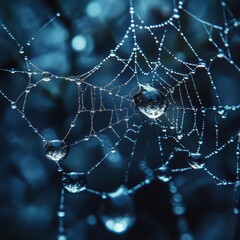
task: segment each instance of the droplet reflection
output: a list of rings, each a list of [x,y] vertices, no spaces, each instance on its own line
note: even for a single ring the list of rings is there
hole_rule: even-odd
[[[142,113],[148,117],[154,119],[158,118],[166,112],[168,103],[166,97],[158,90],[154,88],[147,84],[148,85],[140,85],[140,89],[139,91],[133,98],[136,108]]]
[[[125,187],[121,186],[118,190],[110,194],[109,193],[109,198],[105,199],[104,205],[101,210],[101,219],[106,229],[117,234],[121,234],[126,232],[132,227],[135,222],[135,213],[132,198],[128,195],[127,190]]]
[[[62,177],[62,185],[68,192],[73,193],[78,193],[86,189],[87,183],[86,176],[84,173],[72,172],[70,173],[64,173]]]
[[[67,157],[67,156],[69,152],[69,145],[67,145],[64,141],[58,140],[50,140],[52,141],[47,141],[44,147],[45,155],[48,159],[55,161],[59,161],[62,160]]]

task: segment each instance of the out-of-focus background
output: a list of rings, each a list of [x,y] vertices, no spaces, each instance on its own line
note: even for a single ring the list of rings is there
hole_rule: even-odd
[[[69,77],[83,74],[101,62],[121,40],[130,25],[129,2],[113,0],[71,1],[40,1],[20,0],[6,1],[0,0],[0,19],[21,45],[34,37],[30,46],[26,46],[25,53],[33,64],[43,71],[48,71],[55,75]],[[46,159],[43,152],[43,143],[22,118],[18,112],[12,110],[7,100],[0,96],[0,240],[30,239],[39,240],[56,239],[58,222],[56,213],[59,205],[61,188],[61,178],[54,163]],[[66,194],[65,202],[67,235],[70,240],[124,240],[158,240],[179,239],[179,219],[172,211],[171,198],[167,183],[155,180],[150,184],[145,186],[135,193],[133,197],[136,219],[134,226],[126,233],[118,235],[107,231],[100,220],[103,200],[98,196],[85,192],[78,194]],[[234,193],[232,184],[217,186],[213,178],[201,170],[178,173],[173,176],[186,209],[185,217],[193,239],[218,240],[238,239],[237,226],[238,215],[233,215]],[[77,109],[77,94],[75,85],[65,81],[53,81],[42,85],[39,91],[32,91],[26,105],[26,114],[44,136],[57,139],[63,137]],[[124,170],[131,151],[131,145],[120,149],[117,155],[98,168],[88,179],[90,189],[111,192],[118,188],[124,180]],[[239,105],[239,73],[230,61],[222,58],[215,62],[210,70],[223,105]],[[145,123],[140,134],[135,137],[137,141],[137,149],[129,175],[132,186],[144,179],[143,174],[139,169],[139,163],[144,159],[151,166],[161,166],[154,160],[158,158],[155,127]],[[210,32],[216,42],[220,42],[219,32],[210,26],[205,32],[193,19],[183,13],[180,17],[185,35],[197,53],[207,61],[217,54],[217,50],[209,41],[206,32]],[[63,164],[65,171],[84,171],[101,159],[104,151],[97,140],[93,139],[75,147]],[[174,1],[168,0],[139,0],[132,3],[146,25],[162,23],[173,15]],[[19,48],[14,40],[1,27],[0,34],[0,69],[27,70],[24,55],[19,53]],[[236,154],[237,140],[224,151],[213,157],[207,166],[215,174],[228,182],[235,181],[237,165]],[[191,1],[184,2],[184,7],[196,17],[217,25],[223,26],[227,21],[224,20],[220,1]],[[27,74],[0,71],[0,88],[12,100],[25,89],[28,79]],[[239,111],[229,113],[226,120],[219,119],[219,140],[224,142],[239,131]],[[168,45],[172,50],[174,55],[188,62],[194,62],[192,53],[188,56],[189,48],[179,42],[176,33],[169,32]],[[240,35],[239,27],[235,27],[228,36],[232,59],[239,67]],[[89,118],[84,116],[78,121],[78,126],[70,138],[72,142],[85,136],[89,131]],[[207,78],[206,74],[200,72],[196,79],[196,85],[205,93],[203,101],[210,106],[214,106],[214,94],[206,89],[205,80],[200,84],[198,78]],[[100,82],[120,71],[119,64],[108,64],[98,76]],[[228,21],[234,17],[240,21],[240,3],[233,1],[227,1],[232,14],[228,12],[226,16]],[[151,42],[144,35],[139,37],[142,45],[150,59],[156,55]],[[216,139],[208,128],[204,140],[204,152],[211,152]],[[162,60],[166,66],[180,72],[183,70],[168,57]],[[188,154],[178,153],[175,160],[176,167],[184,167],[183,160]],[[132,51],[132,45],[126,42],[121,54],[127,58]],[[107,134],[100,137],[111,147],[115,142]],[[57,17],[46,27],[42,28],[56,13],[61,13],[61,17]],[[205,122],[212,124],[216,120],[211,115]],[[185,123],[192,125],[192,119],[184,118]],[[180,240],[191,240],[190,235]],[[152,149],[144,150],[149,143]],[[124,124],[122,131],[127,130]]]

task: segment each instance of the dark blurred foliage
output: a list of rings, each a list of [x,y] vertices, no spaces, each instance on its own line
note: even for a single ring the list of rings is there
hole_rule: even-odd
[[[17,0],[8,1],[0,0],[0,18],[22,45],[33,36],[36,36],[30,47],[26,48],[26,52],[32,62],[43,71],[48,71],[60,76],[74,76],[82,74],[95,66],[118,44],[128,27],[130,19],[128,1],[99,0],[91,2],[86,0],[77,1]],[[0,97],[0,122],[1,126],[0,137],[1,144],[0,171],[0,240],[30,239],[39,240],[57,239],[57,212],[60,194],[60,176],[54,163],[46,159],[43,153],[43,144],[17,112],[12,110],[5,99]],[[75,195],[66,193],[66,229],[70,240],[102,240],[117,239],[142,240],[179,239],[177,216],[172,213],[171,198],[167,184],[154,180],[152,184],[146,186],[135,193],[134,198],[137,221],[128,234],[116,235],[107,231],[99,220],[99,210],[103,200],[99,197],[86,192]],[[186,218],[194,240],[223,240],[240,239],[237,230],[237,216],[232,215],[233,199],[233,186],[217,186],[212,178],[202,171],[192,171],[175,175],[175,181],[186,207]],[[33,92],[32,98],[28,100],[26,107],[31,120],[45,137],[61,138],[69,126],[70,120],[77,108],[76,101],[71,100],[76,96],[76,89],[62,81],[43,85],[40,92]],[[126,162],[131,148],[127,146],[121,154],[122,161],[109,162],[97,169],[88,179],[90,188],[105,191],[114,191],[123,181]],[[239,73],[227,60],[219,60],[212,70],[219,95],[223,97],[224,104],[234,105],[239,103]],[[68,158],[63,164],[64,169],[71,171],[84,171],[98,161],[102,151],[98,143],[92,140],[72,150]],[[141,0],[136,3],[136,8],[147,24],[161,23],[172,15],[173,0]],[[146,124],[138,138],[137,153],[132,168],[132,184],[138,183],[142,177],[137,164],[144,159],[154,166],[155,153],[144,148],[148,140],[157,149],[154,129]],[[14,41],[1,28],[0,35],[0,67],[6,69],[26,69],[23,57]],[[205,36],[199,31],[201,27],[183,13],[181,20],[187,38],[197,52],[205,59],[212,57],[216,51]],[[208,166],[215,174],[230,181],[235,181],[236,159],[236,145],[217,155]],[[196,16],[207,21],[222,25],[222,13],[218,1],[197,1],[191,0],[186,2],[186,7]],[[27,84],[24,73],[11,76],[1,72],[1,88],[11,99],[21,93],[26,86],[22,86],[23,81]],[[239,128],[239,116],[235,113],[224,124],[220,124],[222,140],[227,139]],[[233,60],[239,64],[240,37],[239,28],[231,34],[230,46]],[[174,47],[174,53],[182,54],[189,63],[194,61],[185,49],[173,33],[167,44]],[[82,117],[79,123],[78,131],[70,140],[79,139],[88,133],[90,119]],[[118,66],[113,64],[98,75],[102,82],[108,73],[113,76],[119,71]],[[146,51],[150,59],[156,54],[153,46],[142,36],[142,46]],[[238,1],[230,0],[229,5],[231,10],[239,20],[240,6]],[[203,85],[201,91],[205,91],[206,103],[212,106],[215,101]],[[62,13],[61,17],[56,19],[41,31],[37,31],[58,12]],[[73,48],[75,36],[84,42],[79,51]],[[167,67],[175,64],[168,58],[162,60]],[[186,156],[179,154],[174,162],[182,162]],[[121,54],[126,55],[129,50],[127,45]],[[215,141],[213,136],[209,135],[209,141]],[[212,146],[206,144],[206,152]],[[199,77],[206,77],[201,71]],[[95,9],[95,13],[91,13],[91,7]],[[111,142],[106,135],[102,137]],[[183,71],[179,67],[176,71]]]

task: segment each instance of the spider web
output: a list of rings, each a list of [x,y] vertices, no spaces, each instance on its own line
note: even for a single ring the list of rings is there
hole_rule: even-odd
[[[239,157],[239,94],[233,88],[237,89],[239,71],[239,57],[236,53],[239,24],[232,11],[234,4],[218,1],[209,7],[222,13],[209,19],[205,15],[199,16],[191,6],[191,1],[179,1],[168,4],[170,13],[161,23],[153,17],[145,19],[146,14],[141,7],[141,3],[134,3],[130,0],[128,14],[130,23],[123,37],[116,46],[98,63],[91,70],[76,76],[65,77],[40,68],[28,53],[40,34],[48,29],[49,25],[53,24],[61,17],[59,13],[40,29],[36,36],[29,38],[25,45],[20,44],[4,23],[1,24],[6,36],[15,42],[19,50],[19,56],[23,62],[21,70],[2,67],[0,93],[31,130],[43,143],[56,139],[65,141],[70,146],[70,154],[65,160],[56,162],[59,172],[85,172],[88,182],[87,191],[105,198],[114,189],[122,183],[127,189],[127,194],[131,195],[155,180],[155,171],[165,165],[169,168],[173,179],[190,172],[201,171],[202,175],[206,174],[219,186],[232,186],[234,193],[234,213],[238,215]],[[133,99],[142,86],[148,85],[158,90],[166,97],[168,104],[166,112],[158,118],[152,119],[142,114],[136,107]],[[170,180],[169,187],[173,200],[173,212],[179,216],[179,221],[185,221],[182,201],[174,201],[179,194],[175,183]],[[193,169],[187,162],[190,154],[202,154],[207,164],[200,170]],[[112,178],[112,184],[96,179],[105,172],[112,171],[114,164],[116,173]],[[225,165],[224,161],[232,161],[228,176],[222,169]],[[60,216],[59,234],[64,232],[63,217]],[[83,163],[85,154],[90,154],[92,161]],[[190,236],[187,228],[180,230],[182,236]],[[63,201],[64,192],[63,190],[59,209],[63,209]],[[37,101],[41,97],[41,107]],[[79,155],[84,156],[77,161]],[[71,95],[71,102],[67,101]]]

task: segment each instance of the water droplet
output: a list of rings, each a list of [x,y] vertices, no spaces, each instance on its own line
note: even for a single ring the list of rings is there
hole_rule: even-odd
[[[70,125],[72,128],[75,127],[76,124],[73,120]]]
[[[186,209],[185,208],[185,207],[181,205],[176,205],[178,206],[174,206],[173,209],[173,213],[177,215],[183,215],[184,214]]]
[[[88,221],[86,222],[90,225],[95,225],[97,222],[97,220],[95,216],[93,215],[89,215],[86,220]]]
[[[204,60],[200,59],[199,62],[198,67],[205,68],[206,66],[206,62]]]
[[[62,184],[63,186],[68,192],[73,193],[78,193],[86,189],[87,183],[86,176],[84,173],[72,172],[70,173],[64,173],[62,177]]]
[[[28,88],[24,91],[27,93],[29,93],[31,88],[30,87],[26,87]]]
[[[44,72],[42,75],[42,80],[46,82],[50,81],[52,78],[52,74],[48,72]]]
[[[205,158],[199,153],[190,153],[189,157],[188,158],[188,164],[194,169],[200,169],[204,168],[205,164]]]
[[[225,56],[223,50],[221,49],[219,49],[217,56],[219,58],[223,58]]]
[[[134,8],[132,7],[130,7],[130,14],[134,14]]]
[[[133,97],[136,108],[142,113],[148,117],[154,119],[159,117],[165,113],[166,112],[168,103],[166,97],[158,90],[154,88],[149,85],[140,85],[140,89],[138,93]]]
[[[180,18],[180,15],[179,14],[175,14],[174,13],[173,18],[178,19]]]
[[[21,54],[24,54],[24,48],[22,46],[19,50],[20,55]]]
[[[62,234],[60,234],[57,236],[57,240],[67,240],[67,239],[66,235]]]
[[[65,211],[61,210],[60,209],[57,213],[58,217],[64,217],[65,215]]]
[[[67,156],[69,152],[69,145],[67,145],[64,141],[58,140],[50,140],[52,141],[47,141],[44,147],[45,155],[48,159],[55,161],[59,161],[65,159]]]
[[[167,182],[172,179],[171,172],[171,171],[168,166],[164,165],[162,165],[162,166],[154,171],[157,178],[162,181],[165,182]]]
[[[86,141],[88,141],[89,140],[89,136],[85,136],[83,140]]]
[[[101,199],[107,199],[108,196],[107,193],[102,193],[101,197],[103,198]]]
[[[233,213],[237,215],[238,213],[239,215],[239,211],[238,208],[235,207],[233,210]]]
[[[16,109],[17,107],[15,102],[11,102],[11,107],[12,109]]]
[[[110,53],[110,57],[116,57],[116,54],[114,50],[111,50]]]
[[[131,197],[128,195],[127,190],[125,187],[121,186],[118,190],[114,192],[109,194],[109,198],[103,201],[105,201],[105,202],[100,211],[101,215],[100,218],[107,230],[108,230],[117,234],[121,234],[128,231],[133,225],[135,221],[135,213],[133,205],[133,201]]]
[[[177,139],[180,140],[183,138],[183,133],[182,132],[178,132],[177,135]]]
[[[12,67],[10,71],[12,74],[16,73],[16,70],[13,68]]]
[[[203,138],[201,137],[199,137],[198,142],[200,145],[203,144]]]
[[[116,149],[115,148],[111,148],[111,153],[115,153],[116,151]]]
[[[223,107],[219,107],[218,112],[218,114],[220,114],[222,118],[226,118],[227,116],[227,112]]]

